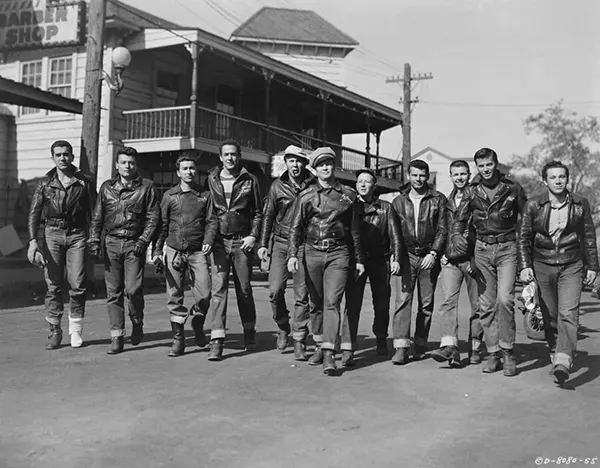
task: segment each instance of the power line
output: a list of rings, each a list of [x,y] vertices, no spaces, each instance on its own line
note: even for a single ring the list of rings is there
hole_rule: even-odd
[[[178,4],[189,12],[196,17],[201,20],[205,22],[206,22],[206,19],[192,9],[180,0],[175,0]],[[226,35],[221,28],[216,28],[214,29],[218,29],[221,34]],[[211,25],[209,26],[213,26],[215,25]]]
[[[551,104],[519,104],[487,103],[442,102],[440,101],[425,101],[421,100],[418,102],[425,104],[445,106],[468,107],[513,108],[543,107],[548,107],[553,105]],[[600,101],[575,101],[573,102],[562,102],[566,105],[599,105]]]

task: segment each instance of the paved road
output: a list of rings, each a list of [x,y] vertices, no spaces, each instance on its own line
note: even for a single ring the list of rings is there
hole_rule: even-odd
[[[266,283],[257,283],[255,290],[258,309],[258,353],[243,353],[241,329],[234,300],[231,296],[226,358],[218,364],[206,361],[206,352],[189,345],[187,355],[172,360],[166,356],[171,341],[163,294],[147,295],[146,342],[117,356],[107,356],[107,318],[102,300],[90,301],[85,331],[87,346],[77,351],[66,346],[56,351],[44,351],[46,329],[41,306],[0,310],[0,467],[181,467],[210,468],[299,467],[534,467],[536,457],[600,457],[600,355],[600,303],[584,294],[580,351],[572,381],[562,390],[551,382],[544,344],[527,340],[519,320],[517,348],[520,374],[512,378],[482,374],[479,366],[454,370],[429,359],[398,368],[374,356],[374,341],[370,335],[372,313],[367,306],[361,324],[360,354],[357,368],[332,378],[303,363],[295,364],[289,352],[283,355],[274,350],[275,332],[268,307]],[[434,318],[431,346],[439,344],[439,329]],[[466,307],[461,319],[462,334],[466,334]]]

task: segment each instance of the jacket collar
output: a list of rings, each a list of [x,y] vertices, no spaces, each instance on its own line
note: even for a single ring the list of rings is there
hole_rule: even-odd
[[[497,171],[499,175],[499,183],[503,182],[512,185],[516,184],[515,183],[514,181],[510,179],[507,175],[498,170]],[[469,185],[473,186],[480,185],[484,182],[480,174],[476,174],[472,179]]]
[[[306,174],[306,175],[304,179],[299,187],[301,189],[303,189],[310,185],[316,181],[315,177],[307,170],[305,168]],[[291,180],[290,178],[289,171],[286,170],[280,177],[280,180],[284,183],[288,184],[289,185],[294,185]]]
[[[330,188],[340,193],[343,193],[343,191],[341,183],[336,178],[336,180],[332,187]],[[321,192],[327,188],[323,187],[317,180],[317,183],[315,184],[317,192]]]
[[[408,197],[412,187],[411,187],[410,183],[407,183],[400,187],[399,192],[406,197]],[[428,183],[426,184],[427,188],[424,194],[424,198],[426,198],[430,196],[438,196],[438,194]]]
[[[118,187],[120,189],[124,188],[123,184],[121,182],[120,177],[118,173],[116,173],[113,177],[110,182],[110,185],[114,187]],[[138,172],[138,176],[134,179],[132,181],[132,188],[135,188],[134,189],[142,184],[142,177],[141,177]]]
[[[216,179],[220,179],[220,173],[223,168],[223,164],[221,164],[217,166],[210,172],[210,176]],[[238,176],[236,180],[240,178],[244,177],[250,173],[243,167],[242,167]]]
[[[567,204],[574,203],[580,204],[581,202],[582,201],[578,197],[567,190]],[[540,195],[539,194],[538,201],[540,205],[540,206],[550,202],[549,193],[547,190],[545,192]]]
[[[195,193],[193,194],[198,195],[202,192],[201,191],[199,187],[198,184],[195,184],[190,186],[190,192]],[[174,186],[173,189],[173,194],[177,194],[184,193],[181,187],[181,182]]]
[[[49,179],[50,184],[55,184],[54,186],[59,188],[63,188],[63,187],[58,178],[57,171],[56,167],[46,173],[46,175]],[[73,172],[73,176],[77,179],[77,183],[84,185],[86,180],[82,171],[78,167],[71,165]]]

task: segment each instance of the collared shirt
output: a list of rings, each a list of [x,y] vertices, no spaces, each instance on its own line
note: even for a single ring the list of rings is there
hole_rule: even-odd
[[[551,204],[551,207],[549,219],[549,234],[553,241],[556,246],[560,237],[562,233],[565,229],[567,225],[568,221],[569,210],[568,201],[568,197],[563,203],[559,205],[555,205]]]

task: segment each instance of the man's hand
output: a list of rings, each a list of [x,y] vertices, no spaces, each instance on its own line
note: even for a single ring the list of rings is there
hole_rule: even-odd
[[[365,273],[365,265],[361,263],[357,263],[356,266],[357,277],[358,276],[360,276]]]
[[[588,270],[586,274],[586,278],[584,280],[584,284],[588,286],[592,286],[596,279],[598,272],[594,271]]]
[[[289,272],[293,274],[294,274],[298,271],[299,267],[298,257],[291,257],[288,261],[287,267]]]
[[[390,265],[391,267],[391,275],[398,275],[400,272],[400,263],[396,261],[392,261]]]
[[[39,246],[38,245],[37,240],[31,240],[29,243],[27,254],[28,261],[32,264],[37,266],[35,255],[39,250]]]
[[[100,258],[101,252],[100,246],[99,242],[88,242],[88,250],[89,254],[93,259],[97,259]]]
[[[138,240],[136,244],[133,252],[136,257],[140,257],[144,256],[147,250],[147,243],[141,240]]]
[[[156,269],[156,274],[160,274],[164,273],[165,269],[164,263],[161,255],[154,255],[152,258],[152,262]]]
[[[468,254],[469,246],[468,240],[464,236],[460,234],[454,234],[451,238],[452,245],[455,252],[457,256],[464,256]]]
[[[441,265],[447,265],[449,261],[448,260],[447,256],[445,254],[443,255],[442,256],[440,261],[441,263]]]
[[[212,246],[208,244],[203,244],[202,247],[202,253],[205,255],[209,255],[212,249]]]
[[[260,260],[266,262],[268,259],[268,250],[266,247],[262,247],[258,249],[258,256]]]
[[[421,267],[424,269],[431,269],[435,264],[436,258],[432,253],[428,254],[422,259],[421,263]]]
[[[257,239],[253,236],[248,236],[244,238],[243,237],[241,248],[242,251],[247,252],[251,251],[254,247],[256,240]]]
[[[532,268],[524,268],[520,273],[520,281],[525,284],[527,284],[534,280],[534,273]]]

